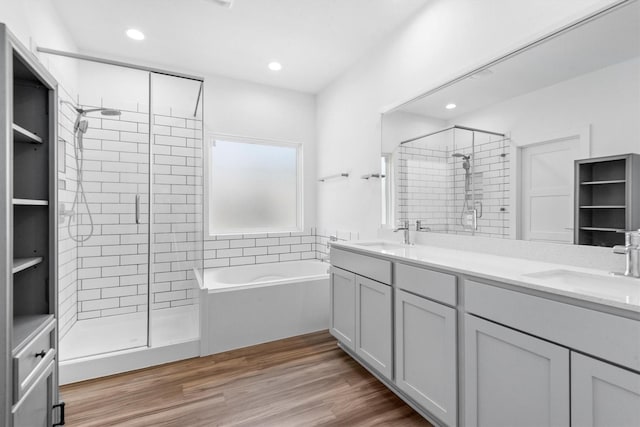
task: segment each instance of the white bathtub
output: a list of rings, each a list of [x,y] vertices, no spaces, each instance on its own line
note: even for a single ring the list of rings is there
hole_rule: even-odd
[[[328,264],[315,260],[306,260],[211,269],[205,270],[201,288],[201,319],[202,355],[207,355],[321,330],[329,328],[329,285]]]

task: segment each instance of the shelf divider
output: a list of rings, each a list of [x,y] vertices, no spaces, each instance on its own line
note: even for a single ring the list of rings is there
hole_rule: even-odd
[[[26,258],[14,258],[12,266],[12,273],[14,274],[39,264],[43,261],[43,257],[30,257]]]
[[[34,206],[48,206],[48,201],[46,200],[28,199],[24,199],[14,198],[13,201],[13,205]]]
[[[599,227],[580,227],[580,230],[589,231],[593,231],[612,232],[623,232],[626,230],[617,228]]]
[[[598,185],[611,184],[615,184],[626,183],[626,180],[622,179],[624,180],[610,180],[592,181],[588,181],[582,182],[579,184],[584,185]]]
[[[28,143],[35,144],[43,144],[43,139],[37,135],[29,131],[14,123],[12,125],[14,140],[14,142]]]

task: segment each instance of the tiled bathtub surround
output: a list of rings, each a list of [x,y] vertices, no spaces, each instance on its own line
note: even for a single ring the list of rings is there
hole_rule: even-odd
[[[315,259],[326,260],[328,253],[328,244],[331,236],[337,236],[338,240],[358,240],[358,233],[311,228],[301,232],[217,236],[206,239],[204,244],[205,268],[211,268],[255,264],[291,261],[305,259]]]
[[[315,246],[318,259],[327,261],[330,254],[329,251],[331,240],[335,238],[339,241],[344,241],[357,240],[360,238],[359,233],[355,232],[332,230],[328,229],[316,228],[316,244]]]
[[[316,242],[315,229],[309,229],[302,232],[254,234],[246,235],[223,235],[209,238],[205,240],[204,245],[205,268],[223,267],[241,265],[279,262],[306,259],[313,259],[317,257],[314,246]]]

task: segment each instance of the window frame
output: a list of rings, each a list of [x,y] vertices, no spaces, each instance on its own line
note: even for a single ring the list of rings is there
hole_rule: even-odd
[[[252,137],[219,133],[207,133],[205,148],[205,159],[206,179],[204,187],[204,202],[205,228],[207,236],[211,237],[264,235],[271,233],[279,233],[302,232],[304,229],[304,185],[303,152],[304,148],[303,143],[271,139]],[[294,148],[296,149],[296,227],[275,228],[267,227],[260,229],[217,230],[213,228],[211,218],[211,204],[214,201],[211,192],[213,187],[212,158],[212,150],[213,144],[218,140],[241,143]]]

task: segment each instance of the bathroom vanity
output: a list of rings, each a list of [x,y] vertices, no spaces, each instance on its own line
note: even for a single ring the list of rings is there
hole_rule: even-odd
[[[331,298],[330,331],[339,341],[341,348],[371,372],[400,397],[434,424],[450,426],[519,426],[640,426],[640,279],[614,277],[600,271],[500,256],[421,245],[411,246],[388,242],[336,243],[331,248]]]

